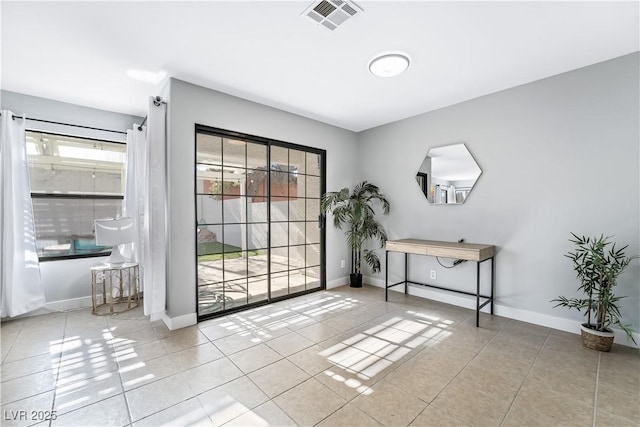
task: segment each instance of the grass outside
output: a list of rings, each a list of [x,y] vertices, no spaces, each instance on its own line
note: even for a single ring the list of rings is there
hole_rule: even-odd
[[[229,259],[240,258],[242,255],[242,248],[232,245],[224,244],[220,242],[204,242],[197,245],[198,262],[209,261],[215,261],[223,259]],[[266,255],[266,250],[252,250],[247,252],[248,256]]]

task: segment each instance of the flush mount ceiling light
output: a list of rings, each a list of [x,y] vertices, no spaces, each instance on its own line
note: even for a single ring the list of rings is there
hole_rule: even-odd
[[[407,55],[400,53],[388,53],[377,56],[369,62],[369,69],[372,74],[381,77],[390,77],[398,75],[405,71],[409,67],[410,61]]]

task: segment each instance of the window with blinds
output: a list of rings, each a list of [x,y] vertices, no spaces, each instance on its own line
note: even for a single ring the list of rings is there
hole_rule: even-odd
[[[112,218],[121,214],[124,195],[125,177],[126,145],[122,143],[32,131],[26,131],[27,151],[36,234],[35,238],[39,256],[41,260],[109,255],[111,248],[97,246],[95,242],[94,219]]]

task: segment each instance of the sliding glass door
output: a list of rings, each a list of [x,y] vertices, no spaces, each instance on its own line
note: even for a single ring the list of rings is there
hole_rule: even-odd
[[[202,126],[196,126],[196,233],[198,318],[205,318],[241,309],[248,306],[324,288],[324,261],[323,250],[324,236],[320,214],[320,197],[324,190],[324,151]]]
[[[271,145],[270,150],[270,244],[271,297],[278,297],[321,287],[320,275],[321,271],[321,244],[320,211],[321,179],[320,172],[321,158],[320,154],[276,145]]]

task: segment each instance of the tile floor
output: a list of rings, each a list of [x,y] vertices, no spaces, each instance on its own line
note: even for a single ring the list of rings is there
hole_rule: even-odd
[[[111,317],[97,317],[84,310],[2,322],[1,425],[74,426],[184,426],[189,425],[220,426],[341,426],[514,425],[640,426],[640,352],[618,345],[610,354],[583,349],[579,336],[494,316],[481,315],[481,328],[475,328],[473,311],[392,292],[392,302],[384,303],[382,289],[365,286],[361,289],[339,288],[307,295],[170,332],[161,322],[148,322],[139,309]],[[50,422],[43,419],[55,411],[56,419]]]

